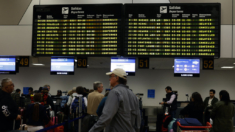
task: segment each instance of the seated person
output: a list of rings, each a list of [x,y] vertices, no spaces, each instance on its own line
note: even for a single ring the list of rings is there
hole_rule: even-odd
[[[43,129],[43,126],[49,123],[50,119],[47,115],[46,110],[46,108],[42,105],[40,103],[42,99],[42,95],[40,93],[36,93],[34,96],[34,104],[32,104],[28,105],[28,106],[25,111],[25,115],[26,119],[28,119],[27,123],[26,123],[28,126],[28,131],[34,131],[38,130]]]
[[[203,117],[204,107],[205,109],[204,104],[201,96],[198,92],[194,92],[191,97],[191,101],[185,108],[180,111],[180,115],[184,115],[186,117],[191,118],[195,118],[202,123],[203,123]]]

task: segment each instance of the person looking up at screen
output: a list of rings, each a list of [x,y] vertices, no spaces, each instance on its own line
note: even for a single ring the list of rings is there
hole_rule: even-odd
[[[176,94],[173,92],[171,87],[169,86],[168,86],[165,88],[166,94],[167,92],[166,97],[166,102],[162,102],[161,104],[164,105],[169,108],[168,111],[169,109],[168,113],[169,112],[173,119],[174,118],[175,118],[177,107],[177,94]]]
[[[14,101],[13,100],[11,96],[11,94],[14,90],[14,85],[11,79],[9,78],[5,78],[7,79],[3,79],[1,83],[2,89],[1,91],[0,89],[0,128],[1,132],[10,131],[8,130],[13,130],[13,121],[16,120],[21,120],[21,115],[18,114],[18,108]]]

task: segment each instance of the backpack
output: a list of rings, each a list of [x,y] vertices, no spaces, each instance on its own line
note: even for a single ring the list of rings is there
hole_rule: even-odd
[[[79,102],[80,104],[79,99],[80,98],[76,97],[73,102],[72,105],[71,109],[72,107],[72,113],[76,113],[76,109],[79,108]],[[82,97],[82,114],[85,114],[87,110],[85,109],[87,109],[85,105],[84,97]]]
[[[61,108],[64,108],[66,103],[68,102],[68,100],[69,96],[62,96],[60,97],[62,100],[60,104]]]

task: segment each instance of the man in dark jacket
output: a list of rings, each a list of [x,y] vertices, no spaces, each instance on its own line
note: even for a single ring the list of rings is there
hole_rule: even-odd
[[[173,118],[175,118],[177,107],[177,95],[173,92],[171,87],[169,86],[168,85],[165,89],[166,93],[167,93],[166,96],[166,102],[163,102],[160,104],[165,105],[169,108],[169,111],[168,111]]]
[[[205,109],[203,113],[204,115],[204,124],[206,124],[206,122],[210,122],[210,114],[214,106],[218,101],[219,100],[215,97],[215,93],[216,91],[212,89],[210,91],[210,96],[205,99],[204,102]]]
[[[12,99],[13,99],[19,109],[20,106],[21,108],[20,103],[20,96],[21,90],[20,89],[16,89],[16,92],[11,94]]]
[[[13,100],[11,96],[12,91],[13,93],[14,88],[14,84],[13,84],[11,79],[7,78],[5,79],[3,79],[1,83],[2,87],[2,90],[0,90],[0,128],[1,132],[4,132],[9,130],[13,130],[13,121],[16,120],[21,120],[21,116],[19,115],[18,114],[18,108],[14,101]]]

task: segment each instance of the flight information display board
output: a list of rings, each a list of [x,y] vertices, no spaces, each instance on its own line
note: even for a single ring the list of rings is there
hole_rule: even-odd
[[[109,56],[120,55],[121,39],[121,34],[122,10],[123,4],[109,4],[101,5],[97,4],[95,5],[62,5],[34,6],[33,17],[33,29],[32,52],[32,56],[79,56],[77,55],[86,56]]]
[[[218,3],[209,4],[205,3],[201,3],[199,4],[125,4],[125,37],[124,42],[125,48],[124,55],[129,56],[137,56],[170,57],[207,57],[220,58],[220,32],[221,10],[221,5]]]

